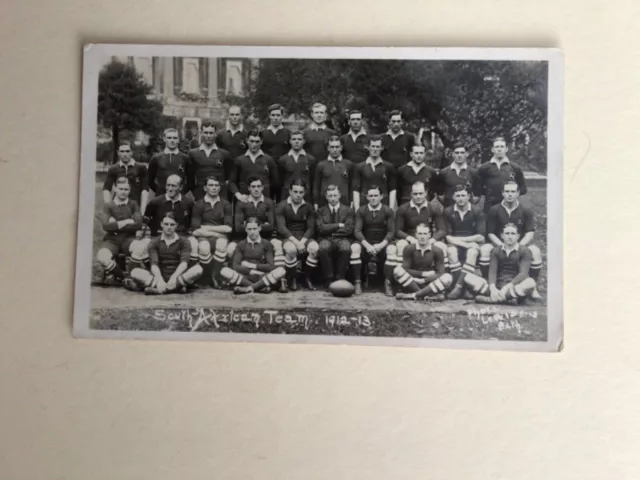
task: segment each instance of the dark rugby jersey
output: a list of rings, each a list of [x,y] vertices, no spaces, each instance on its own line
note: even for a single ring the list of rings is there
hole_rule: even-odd
[[[420,209],[415,206],[413,202],[409,202],[400,206],[396,212],[395,234],[397,239],[405,239],[409,236],[415,237],[416,229],[419,224],[423,223],[430,227],[433,233],[432,237],[436,240],[442,240],[445,236],[445,228],[443,219],[441,215],[433,211],[430,205],[426,201]]]
[[[341,197],[341,202],[347,206],[350,202],[350,195],[353,176],[353,163],[346,159],[342,158],[341,160],[334,161],[329,159],[319,162],[315,168],[313,184],[313,203],[322,204],[326,203],[325,196],[326,190],[329,185],[336,185],[340,189]]]
[[[297,158],[290,152],[280,157],[277,162],[280,173],[280,179],[282,183],[282,198],[285,199],[289,196],[290,187],[292,182],[297,179],[303,180],[306,186],[305,191],[305,198],[310,201],[313,189],[312,181],[314,169],[316,165],[316,161],[314,157],[301,150]]]
[[[368,204],[359,208],[355,215],[354,238],[360,242],[367,241],[372,244],[377,244],[384,240],[391,242],[395,232],[394,217],[394,211],[388,206],[381,204],[378,210],[371,210]]]
[[[495,248],[492,252],[490,262],[488,284],[495,284],[499,288],[510,282],[516,285],[527,278],[532,259],[531,251],[527,247],[518,245],[515,249],[507,253],[506,249],[502,247]]]
[[[353,234],[354,226],[354,213],[351,208],[342,204],[338,204],[338,211],[334,214],[331,210],[329,204],[319,208],[316,217],[316,225],[319,238],[348,238]],[[339,227],[340,222],[345,226]]]
[[[189,242],[185,237],[175,236],[173,240],[169,242],[164,235],[151,240],[148,245],[148,252],[151,265],[155,265],[159,268],[164,279],[167,280],[171,277],[181,263],[188,263],[191,249]]]
[[[442,169],[439,173],[437,179],[437,186],[438,194],[444,195],[444,206],[450,206],[454,204],[453,197],[457,185],[462,185],[471,184],[471,187],[473,196],[479,197],[482,193],[479,175],[477,170],[471,167],[467,166],[459,170],[457,170],[451,166],[449,166]]]
[[[148,174],[146,165],[141,163],[133,162],[128,164],[124,164],[119,162],[108,169],[103,189],[111,192],[116,182],[117,178],[124,176],[129,180],[130,188],[130,193],[129,198],[141,205],[141,195],[142,191],[148,191],[149,187],[148,182]]]
[[[305,150],[311,154],[317,161],[325,160],[328,156],[328,141],[331,136],[336,135],[335,131],[328,128],[320,129],[315,129],[310,127],[303,131],[305,142]]]
[[[445,272],[444,259],[444,254],[439,248],[431,246],[421,251],[416,244],[410,244],[403,251],[402,267],[412,276],[418,278],[424,278],[427,283],[431,282],[442,276]],[[432,271],[436,273],[428,277],[423,277],[423,272]]]
[[[413,184],[419,181],[423,182],[427,190],[428,200],[434,198],[434,180],[438,172],[433,168],[422,163],[420,167],[417,171],[412,166],[418,166],[413,162],[409,162],[408,164],[400,166],[397,170],[396,182],[398,189],[398,204],[408,203],[411,199],[411,191]]]
[[[104,239],[107,240],[112,240],[123,236],[127,237],[132,236],[142,227],[142,216],[138,204],[129,198],[125,203],[119,204],[116,198],[113,202],[104,205],[102,220],[102,226],[106,233]],[[133,219],[135,223],[127,225],[120,229],[117,227],[117,222],[129,219]],[[110,217],[114,218],[116,222],[108,222]]]
[[[280,237],[285,239],[293,236],[299,240],[303,237],[309,239],[313,237],[315,226],[315,212],[313,206],[307,202],[302,203],[295,211],[293,204],[288,200],[281,201],[277,206],[275,212],[275,219],[278,233]]]
[[[239,202],[236,204],[235,221],[235,232],[244,232],[244,223],[247,218],[256,217],[261,223],[261,234],[267,238],[271,237],[275,227],[274,206],[274,202],[269,198],[264,196],[256,203],[253,202],[253,198],[251,196],[249,202]]]
[[[180,234],[186,234],[191,226],[191,213],[195,202],[190,198],[181,194],[174,200],[168,199],[166,194],[154,197],[148,204],[145,210],[144,215],[153,236],[157,235],[161,228],[161,222],[167,212],[173,213],[177,222],[176,232]]]
[[[218,179],[222,187],[230,177],[233,166],[233,160],[229,152],[216,146],[208,155],[202,145],[200,147],[190,150],[188,154],[190,161],[187,171],[187,176],[191,183],[188,190],[192,190],[198,187],[204,187],[205,183],[207,177],[212,176]]]
[[[529,232],[535,231],[535,227],[533,211],[530,209],[518,204],[516,208],[510,212],[505,207],[502,202],[490,208],[486,218],[487,232],[495,235],[499,238],[502,233],[504,226],[509,223],[515,224],[518,232],[521,236]]]
[[[218,147],[227,151],[231,154],[231,158],[234,159],[246,153],[247,149],[247,133],[243,128],[233,133],[228,129],[227,129],[219,133],[216,138],[216,143]]]
[[[247,261],[256,265],[255,269],[264,272],[269,272],[274,269],[274,257],[273,248],[269,241],[261,238],[257,242],[253,243],[247,239],[241,240],[237,245],[232,258],[232,269],[244,275],[249,275],[252,269],[241,265],[243,261]]]
[[[204,198],[196,202],[193,208],[191,226],[192,230],[195,230],[204,225],[220,226],[225,225],[233,228],[232,219],[231,204],[225,200],[218,199],[212,205],[206,195]]]
[[[446,207],[443,214],[445,226],[446,235],[457,237],[466,237],[479,234],[485,236],[486,232],[486,226],[483,212],[477,207],[469,204],[468,209],[463,215],[457,210],[455,206]]]
[[[368,144],[368,139],[369,137],[364,130],[360,130],[363,132],[358,135],[354,139],[350,132],[341,137],[343,145],[342,155],[356,165],[363,162],[368,158],[369,154],[368,150],[365,148]]]
[[[279,180],[278,175],[278,168],[273,158],[259,151],[254,163],[249,153],[240,156],[234,160],[235,165],[230,184],[230,190],[233,195],[237,193],[245,194],[249,193],[248,182],[249,178],[254,177],[260,178],[264,187],[263,191],[265,196],[270,197],[273,189],[277,188]]]
[[[354,175],[352,187],[354,192],[360,192],[361,203],[366,196],[370,187],[376,184],[380,189],[382,196],[388,201],[390,191],[396,190],[396,174],[395,169],[391,163],[384,161],[380,161],[373,166],[371,162],[366,161],[359,164],[354,167]]]
[[[503,200],[502,192],[505,184],[508,180],[515,180],[519,187],[520,194],[523,195],[527,193],[527,188],[522,169],[517,165],[507,160],[502,163],[499,167],[494,161],[490,161],[481,165],[478,169],[482,192],[485,196],[486,211],[492,205],[499,203]]]
[[[383,159],[393,164],[396,169],[401,166],[411,161],[410,154],[415,143],[415,139],[413,135],[402,131],[395,138],[391,136],[390,132],[385,133],[382,137],[382,143],[383,149],[381,154]]]
[[[165,149],[164,152],[156,154],[151,158],[148,169],[149,181],[149,187],[154,191],[156,195],[160,195],[165,194],[166,180],[169,176],[174,174],[179,175],[182,179],[183,185],[188,186],[187,175],[187,169],[190,162],[188,155],[177,150],[172,152]]]
[[[290,148],[289,142],[290,132],[287,128],[283,127],[274,132],[268,128],[262,131],[263,139],[262,150],[268,155],[275,159],[279,158],[288,152]]]

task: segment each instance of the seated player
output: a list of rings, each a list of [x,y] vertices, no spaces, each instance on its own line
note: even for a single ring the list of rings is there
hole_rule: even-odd
[[[305,193],[305,201],[311,203],[312,184],[313,174],[316,163],[316,159],[303,149],[304,143],[304,136],[302,131],[293,131],[290,135],[289,141],[291,148],[288,153],[280,157],[277,161],[278,166],[280,170],[280,176],[282,183],[281,199],[286,200],[290,194],[290,188],[293,181],[300,178],[306,186]]]
[[[362,277],[361,259],[364,259],[367,269],[367,284],[369,279],[377,274],[378,268],[383,269],[385,282],[385,294],[393,297],[393,289],[392,285],[394,264],[387,263],[386,250],[394,235],[394,213],[390,207],[381,203],[382,196],[379,187],[374,185],[369,188],[367,195],[368,204],[360,208],[355,215],[355,225],[354,234],[356,241],[351,246],[351,257],[350,262],[354,279],[355,295],[362,294],[361,276]]]
[[[276,285],[285,275],[284,268],[275,266],[273,248],[268,240],[261,238],[261,226],[259,220],[253,216],[245,221],[246,238],[238,243],[232,258],[232,268],[223,267],[220,274],[227,284],[234,287],[234,294],[245,294],[254,292],[271,293],[271,287]]]
[[[485,241],[486,226],[484,216],[480,208],[470,204],[471,185],[456,185],[453,197],[455,204],[444,209],[444,217],[448,250],[449,267],[453,278],[454,287],[448,295],[448,299],[458,299],[464,294],[464,278],[467,273],[475,273],[476,264],[480,253],[480,247]]]
[[[353,172],[354,166],[352,162],[342,156],[342,144],[339,136],[333,134],[328,141],[328,147],[329,155],[323,160],[318,163],[314,171],[313,188],[313,193],[312,197],[316,210],[320,207],[326,205],[326,193],[328,186],[333,185],[337,187],[341,193],[340,202],[345,205],[350,205],[351,200],[350,195],[353,178]]]
[[[132,290],[139,290],[144,289],[145,294],[154,295],[172,293],[186,293],[188,288],[193,285],[202,274],[203,270],[201,266],[197,264],[189,267],[188,263],[191,251],[191,247],[187,239],[178,235],[176,231],[178,223],[173,212],[167,212],[161,222],[161,235],[151,240],[148,247],[150,262],[150,271],[139,267],[131,270],[131,278],[125,279],[125,288]]]
[[[412,186],[419,181],[423,183],[428,193],[428,201],[432,200],[434,196],[434,187],[433,182],[438,172],[433,168],[425,164],[426,152],[425,146],[421,144],[415,144],[410,154],[412,160],[398,168],[396,181],[398,190],[399,205],[407,203],[411,200]]]
[[[119,177],[115,184],[115,195],[112,202],[105,204],[102,216],[102,226],[105,231],[103,243],[97,253],[97,260],[104,270],[104,285],[119,285],[124,276],[123,266],[116,261],[118,255],[123,255],[128,259],[130,258],[132,244],[135,248],[137,243],[143,242],[143,239],[136,238],[136,233],[140,231],[142,226],[142,216],[137,203],[129,198],[130,188],[129,180],[125,177]]]
[[[380,155],[382,151],[382,139],[378,136],[370,136],[368,139],[368,147],[369,155],[367,159],[354,167],[353,192],[353,202],[354,210],[357,211],[361,205],[360,200],[362,195],[365,199],[370,187],[375,185],[379,188],[384,204],[389,205],[392,209],[396,209],[396,176],[395,167],[389,162],[383,160]]]
[[[465,284],[469,290],[476,294],[476,303],[523,303],[534,291],[536,287],[536,281],[529,276],[532,257],[530,249],[517,243],[519,239],[518,228],[515,224],[508,223],[503,228],[501,236],[503,242],[501,246],[494,248],[491,253],[488,280],[474,274],[466,274]]]
[[[296,179],[290,184],[290,196],[277,205],[275,213],[277,236],[271,242],[274,249],[275,259],[284,256],[284,262],[286,270],[286,277],[281,280],[281,292],[285,293],[290,286],[293,291],[297,290],[297,273],[299,264],[306,254],[305,271],[305,282],[308,289],[315,290],[312,280],[316,268],[318,264],[318,257],[319,245],[313,238],[315,227],[315,212],[312,205],[304,200],[306,186],[302,180]]]
[[[345,279],[351,255],[351,245],[350,238],[353,234],[354,224],[354,213],[350,207],[340,203],[341,195],[340,189],[335,185],[328,185],[326,192],[326,198],[327,204],[320,208],[317,213],[316,223],[318,236],[319,252],[319,259],[326,288],[334,279],[339,280]],[[336,265],[334,270],[334,262]]]
[[[207,177],[205,184],[205,196],[200,200],[196,202],[193,208],[191,224],[192,234],[198,242],[198,257],[203,270],[202,281],[205,285],[211,285],[219,289],[219,272],[226,260],[232,256],[236,244],[228,241],[232,230],[232,216],[230,203],[220,197],[220,181],[215,177]]]
[[[532,210],[519,203],[519,184],[512,180],[505,183],[503,189],[503,201],[490,208],[486,218],[487,236],[489,242],[481,247],[479,262],[483,277],[487,278],[489,268],[491,253],[494,247],[500,247],[504,244],[500,237],[506,224],[514,224],[518,231],[520,247],[526,247],[530,250],[532,259],[529,276],[537,283],[542,265],[542,254],[539,248],[532,244],[535,234],[534,215]],[[533,299],[540,300],[540,296],[536,288],[532,294]]]
[[[422,223],[416,227],[417,243],[409,245],[403,250],[402,264],[394,269],[394,278],[404,292],[396,293],[396,299],[415,300],[425,298],[439,301],[444,300],[444,291],[449,288],[452,282],[452,276],[445,272],[444,257],[444,252],[430,242],[431,235],[429,225]]]

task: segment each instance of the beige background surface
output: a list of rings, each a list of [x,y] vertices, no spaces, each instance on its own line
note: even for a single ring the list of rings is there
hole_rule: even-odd
[[[0,337],[0,479],[415,479],[640,479],[639,381],[637,248],[632,240],[640,196],[635,150],[640,76],[637,26],[640,6],[635,0],[613,2],[501,1],[392,2],[279,0],[278,5],[255,1],[85,1],[47,2],[4,0],[0,17],[0,219],[2,327]],[[482,46],[560,46],[566,53],[565,260],[565,350],[559,354],[454,351],[389,348],[72,340],[70,332],[79,162],[81,52],[84,41],[315,45]]]

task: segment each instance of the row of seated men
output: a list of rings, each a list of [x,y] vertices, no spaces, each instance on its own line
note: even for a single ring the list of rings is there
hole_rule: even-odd
[[[357,294],[362,293],[362,282],[381,274],[386,295],[408,298],[452,299],[475,295],[479,301],[494,302],[539,300],[536,283],[542,264],[541,252],[532,242],[534,235],[533,212],[518,202],[519,184],[511,179],[504,184],[502,202],[491,207],[486,215],[470,201],[470,185],[458,185],[453,195],[454,204],[440,212],[428,202],[425,184],[419,181],[412,184],[411,199],[395,211],[383,203],[381,187],[372,184],[366,193],[366,204],[355,211],[341,202],[342,193],[337,185],[329,185],[325,193],[326,204],[317,209],[304,199],[308,187],[302,179],[293,180],[287,198],[276,205],[265,194],[261,177],[247,178],[250,193],[246,201],[238,202],[233,216],[231,203],[220,196],[221,185],[217,177],[207,177],[204,187],[205,195],[196,202],[181,193],[182,177],[171,174],[167,179],[164,195],[156,197],[148,204],[143,216],[136,201],[129,199],[130,187],[127,176],[116,179],[115,198],[105,206],[103,222],[106,236],[97,256],[110,282],[124,279],[125,287],[136,290],[143,289],[147,294],[185,291],[197,282],[217,288],[232,287],[237,294],[259,291],[298,289],[298,277],[303,276],[307,288],[313,289],[319,276],[326,286],[335,279],[352,279]],[[124,269],[115,261],[118,253],[130,258],[129,267]],[[150,239],[143,235],[143,225],[149,226]]]

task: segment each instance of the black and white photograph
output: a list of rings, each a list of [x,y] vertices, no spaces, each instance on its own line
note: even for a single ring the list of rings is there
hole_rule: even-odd
[[[73,329],[76,337],[105,338],[339,344],[542,351],[560,351],[563,340],[562,232],[563,58],[558,49],[478,48],[253,47],[92,44],[84,49],[80,188]]]

